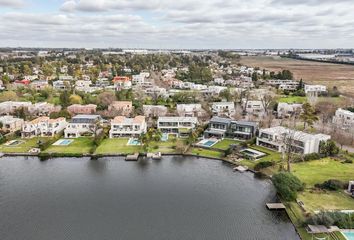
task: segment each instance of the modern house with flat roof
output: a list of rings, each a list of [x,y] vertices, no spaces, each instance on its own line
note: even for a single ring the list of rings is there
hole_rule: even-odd
[[[233,115],[234,113],[235,115],[235,106],[234,102],[213,102],[212,105],[212,112],[214,116],[220,116],[218,117],[224,116],[228,116],[228,117]]]
[[[202,108],[201,104],[177,104],[177,112],[180,117],[199,117],[205,114],[205,110]]]
[[[143,105],[143,111],[145,116],[148,117],[159,117],[166,116],[167,112],[168,112],[168,108],[166,106],[160,105]]]
[[[204,132],[204,137],[209,138],[213,137],[221,139],[224,138],[230,138],[242,140],[248,140],[255,136],[259,125],[255,122],[243,121],[238,121],[229,119],[229,118],[214,117],[209,121],[208,128]]]
[[[186,137],[195,129],[198,122],[197,118],[195,117],[159,117],[158,120],[157,124],[157,128],[161,130],[162,133],[171,134],[173,134],[179,137]]]
[[[75,138],[83,136],[90,136],[94,135],[95,131],[97,131],[97,124],[101,122],[102,120],[101,116],[99,115],[75,115],[64,131],[64,134],[65,138]]]
[[[300,131],[297,131],[280,126],[270,128],[260,129],[256,142],[257,145],[266,147],[272,149],[276,151],[281,152],[287,147],[285,142],[289,142],[291,146],[293,152],[301,154],[318,153],[320,149],[320,142],[330,140],[331,136],[323,134],[311,134]]]
[[[333,123],[338,125],[339,126],[345,127],[347,128],[353,126],[354,122],[354,112],[340,108],[336,110],[335,115],[333,118]]]
[[[116,116],[111,122],[111,128],[109,134],[110,138],[125,137],[139,137],[141,134],[146,133],[147,129],[147,125],[145,120],[145,116],[137,116],[133,118],[128,118],[124,116]]]
[[[278,118],[284,118],[289,117],[296,113],[300,113],[302,109],[302,104],[296,103],[289,103],[279,102],[277,108],[277,114]]]

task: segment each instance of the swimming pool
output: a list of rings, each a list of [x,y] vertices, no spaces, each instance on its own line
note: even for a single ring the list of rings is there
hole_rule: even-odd
[[[164,133],[163,133],[160,140],[165,142],[166,141],[168,140],[168,134]]]
[[[265,153],[258,151],[254,149],[246,148],[248,149],[246,149],[239,151],[249,157],[256,159],[262,157],[266,155]]]
[[[134,138],[130,138],[128,141],[127,145],[140,145],[140,141],[138,139]]]
[[[57,141],[52,145],[59,146],[67,146],[73,142],[75,140],[69,139],[61,139]]]
[[[348,240],[354,240],[354,231],[352,232],[342,232],[342,233],[346,238]]]
[[[16,146],[21,144],[25,141],[17,140],[12,140],[4,144],[6,146]]]
[[[216,139],[204,139],[200,141],[200,143],[199,141],[197,145],[206,147],[210,147],[217,143],[219,141]]]

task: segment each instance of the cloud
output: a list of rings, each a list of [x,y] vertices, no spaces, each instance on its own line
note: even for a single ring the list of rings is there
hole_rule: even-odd
[[[4,7],[17,8],[21,8],[25,6],[25,2],[22,0],[0,0],[0,7]]]

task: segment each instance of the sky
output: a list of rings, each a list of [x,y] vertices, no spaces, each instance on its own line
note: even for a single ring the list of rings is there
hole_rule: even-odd
[[[173,0],[23,0],[0,0],[0,47],[42,47],[117,48],[192,49],[205,49],[280,48],[354,48],[354,0]]]

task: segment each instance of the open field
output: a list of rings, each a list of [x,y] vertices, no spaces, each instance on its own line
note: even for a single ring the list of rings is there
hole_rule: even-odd
[[[0,146],[0,152],[7,153],[28,153],[29,150],[33,148],[37,148],[38,146],[38,144],[37,144],[39,140],[43,141],[47,141],[51,139],[47,138],[42,138],[34,137],[36,138],[24,139],[15,139],[22,142],[20,144],[12,146],[5,146],[4,144]]]
[[[44,152],[47,153],[56,153],[75,154],[85,154],[90,153],[90,152],[94,145],[93,143],[93,139],[91,138],[87,138],[83,137],[81,138],[77,138],[73,139],[73,142],[66,146],[56,146],[52,145],[47,148]]]
[[[335,64],[316,62],[299,60],[284,58],[277,57],[259,56],[242,56],[240,62],[248,66],[259,67],[262,69],[264,68],[271,71],[279,71],[287,69],[294,73],[294,76],[297,80],[302,78],[305,82],[317,84],[321,84],[325,85],[329,87],[337,86],[341,92],[347,95],[354,96],[354,65]]]

